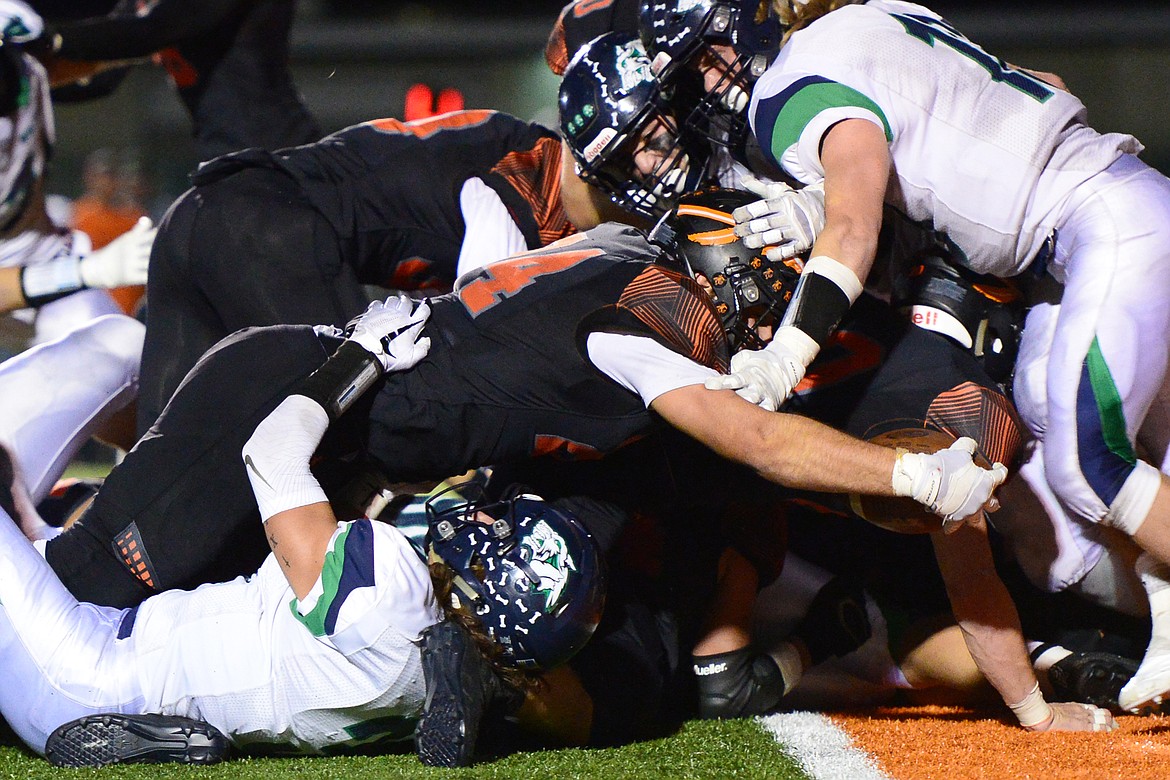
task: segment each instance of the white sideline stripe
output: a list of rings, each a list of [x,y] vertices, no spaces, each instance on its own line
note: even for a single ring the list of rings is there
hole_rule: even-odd
[[[850,737],[823,715],[810,712],[793,712],[776,714],[759,718],[759,722],[793,757],[812,780],[893,780],[878,768],[872,757],[854,745]]]

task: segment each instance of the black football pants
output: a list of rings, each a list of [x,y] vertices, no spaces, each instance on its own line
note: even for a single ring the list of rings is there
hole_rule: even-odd
[[[160,590],[191,587],[254,573],[268,551],[256,503],[239,453],[259,422],[331,355],[338,342],[303,325],[245,330],[222,341],[199,362],[158,422],[111,472],[90,508],[70,529],[48,543],[45,557],[70,591],[81,600],[116,607],[132,606]]]
[[[284,324],[343,325],[365,309],[368,300],[351,264],[345,261],[346,246],[326,219],[311,205],[292,178],[276,170],[249,167],[220,180],[188,190],[172,206],[162,222],[151,254],[147,292],[147,329],[143,353],[138,408],[138,433],[151,426],[181,381],[198,359],[222,338],[244,327]]]

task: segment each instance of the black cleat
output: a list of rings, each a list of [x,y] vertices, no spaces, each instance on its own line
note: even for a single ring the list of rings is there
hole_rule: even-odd
[[[421,655],[427,694],[415,735],[416,754],[425,766],[446,767],[470,766],[473,761],[479,729],[486,709],[496,699],[507,694],[503,683],[479,651],[473,638],[461,627],[450,621],[443,621],[428,628],[423,635]]]
[[[228,740],[218,729],[204,722],[183,717],[147,714],[139,715],[102,714],[83,717],[59,726],[49,737],[46,744],[45,756],[52,765],[63,767],[96,767],[114,764],[147,763],[182,763],[203,765],[217,763],[226,757],[230,747]]]
[[[1118,703],[1119,692],[1138,670],[1137,661],[1106,652],[1073,653],[1050,667],[1047,673],[1054,692],[1055,699],[1059,701],[1071,701],[1092,704],[1118,713],[1122,711]]]

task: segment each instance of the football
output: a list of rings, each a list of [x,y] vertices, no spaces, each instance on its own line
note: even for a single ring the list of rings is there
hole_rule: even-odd
[[[923,534],[941,530],[943,518],[932,513],[921,504],[908,497],[888,497],[852,494],[850,498],[851,508],[856,515],[882,528],[899,533],[910,534]],[[885,446],[900,448],[916,453],[935,452],[950,446],[956,437],[936,429],[924,428],[901,428],[884,432],[867,439],[871,442]],[[985,468],[991,466],[981,455],[975,455],[975,462]]]

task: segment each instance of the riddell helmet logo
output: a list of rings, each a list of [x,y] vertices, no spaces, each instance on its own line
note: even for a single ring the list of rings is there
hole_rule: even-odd
[[[717,662],[702,666],[694,665],[694,672],[696,676],[708,676],[720,673],[726,671],[727,667],[727,664],[723,662]]]
[[[612,128],[603,128],[598,134],[596,138],[583,150],[583,155],[586,162],[593,162],[610,143],[617,134],[616,130]]]

